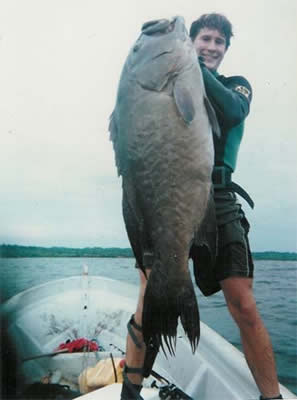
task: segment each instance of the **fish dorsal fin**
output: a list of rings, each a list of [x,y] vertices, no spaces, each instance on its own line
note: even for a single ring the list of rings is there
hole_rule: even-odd
[[[188,89],[185,87],[181,85],[176,82],[173,89],[173,92],[176,105],[179,112],[184,121],[188,124],[190,124],[193,120],[195,116],[195,110],[192,97]]]
[[[212,129],[213,133],[217,135],[218,138],[220,138],[221,134],[221,132],[216,115],[215,111],[209,100],[205,95],[204,97],[204,103],[208,116]]]

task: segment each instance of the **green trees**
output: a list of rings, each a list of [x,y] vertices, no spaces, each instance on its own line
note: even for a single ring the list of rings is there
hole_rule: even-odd
[[[119,248],[115,247],[107,248],[96,247],[78,248],[56,247],[46,247],[30,246],[10,245],[2,244],[0,247],[0,258],[39,257],[112,257],[110,258],[119,257],[134,257],[131,248]],[[284,252],[266,251],[264,252],[254,252],[253,255],[254,259],[259,260],[272,260],[293,261],[297,261],[297,253],[289,252]]]
[[[133,257],[133,254],[131,248],[103,248],[99,247],[89,248],[77,248],[55,247],[40,247],[30,246],[8,245],[4,244],[0,246],[0,258],[23,257]]]

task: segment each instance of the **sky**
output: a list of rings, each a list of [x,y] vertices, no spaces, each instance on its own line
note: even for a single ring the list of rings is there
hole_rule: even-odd
[[[297,71],[296,41],[297,33],[297,0],[210,0],[206,2],[167,0],[134,0],[101,2],[97,0],[0,0],[0,222],[0,243],[43,246],[92,247],[129,247],[121,211],[121,178],[117,177],[113,150],[108,131],[108,120],[114,106],[120,73],[129,51],[139,34],[142,24],[149,20],[183,15],[189,30],[191,22],[205,12],[222,12],[232,21],[235,35],[219,71],[226,76],[243,75],[251,83],[254,95],[250,114],[247,119],[234,180],[245,188],[256,202],[252,211],[243,199],[242,203],[251,224],[250,239],[253,251],[297,251],[296,121]]]

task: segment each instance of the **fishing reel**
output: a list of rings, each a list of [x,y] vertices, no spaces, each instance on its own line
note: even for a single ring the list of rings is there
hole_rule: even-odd
[[[159,398],[163,400],[194,400],[193,398],[189,396],[183,391],[179,388],[173,384],[171,383],[165,385],[159,386],[156,385],[156,381],[154,381],[151,387],[155,387],[159,389]]]

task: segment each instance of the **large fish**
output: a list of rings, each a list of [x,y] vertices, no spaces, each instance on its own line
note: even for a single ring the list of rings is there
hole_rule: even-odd
[[[218,129],[214,112],[206,98],[202,75],[192,42],[189,37],[182,16],[170,20],[151,21],[143,25],[141,34],[129,54],[122,72],[118,89],[116,105],[111,117],[109,130],[114,147],[118,173],[122,176],[123,198],[123,214],[127,232],[138,265],[143,271],[147,266],[151,269],[144,298],[143,317],[142,321],[144,340],[147,345],[152,341],[164,347],[164,341],[171,354],[175,349],[177,326],[179,316],[194,352],[198,344],[200,333],[199,311],[188,267],[189,251],[193,243],[205,246],[212,257],[216,250],[216,225],[211,193],[211,177],[214,159],[211,119],[215,120],[214,127]]]

